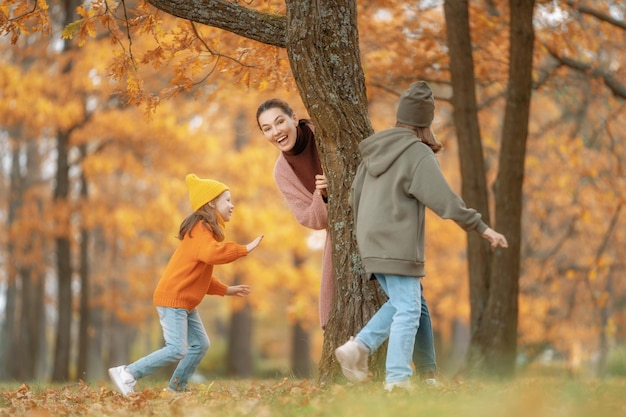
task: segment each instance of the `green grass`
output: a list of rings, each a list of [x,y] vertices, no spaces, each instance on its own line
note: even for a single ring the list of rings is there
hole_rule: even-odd
[[[626,378],[612,379],[604,381],[535,377],[503,382],[468,381],[463,383],[446,383],[440,388],[435,389],[417,385],[414,391],[389,394],[384,392],[380,383],[370,383],[358,386],[343,383],[318,386],[314,382],[290,379],[247,381],[221,380],[192,386],[192,391],[181,395],[162,396],[161,386],[137,386],[137,395],[127,398],[113,391],[109,383],[89,384],[20,386],[13,384],[0,386],[0,416],[148,416],[152,417],[169,416],[195,417],[199,416],[308,417],[336,416],[357,417],[447,416],[480,417],[586,417],[590,416],[621,417],[626,415]]]

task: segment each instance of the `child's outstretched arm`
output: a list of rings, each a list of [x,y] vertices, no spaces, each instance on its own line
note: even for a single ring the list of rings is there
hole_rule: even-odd
[[[247,252],[249,253],[257,247],[260,243],[264,236],[265,235],[261,235],[245,246],[247,247]]]
[[[237,296],[242,297],[248,295],[250,292],[250,287],[247,285],[236,285],[234,286],[229,286],[227,290],[225,295],[230,296]]]
[[[488,227],[483,233],[482,236],[490,242],[491,246],[495,248],[499,246],[504,248],[508,248],[508,243],[506,239],[503,235]]]

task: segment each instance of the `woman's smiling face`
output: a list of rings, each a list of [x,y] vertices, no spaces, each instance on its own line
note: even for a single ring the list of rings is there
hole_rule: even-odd
[[[258,123],[265,138],[278,149],[283,152],[288,152],[295,146],[297,135],[297,126],[298,120],[295,114],[291,116],[287,115],[280,107],[275,107],[267,110],[260,114],[258,118]]]

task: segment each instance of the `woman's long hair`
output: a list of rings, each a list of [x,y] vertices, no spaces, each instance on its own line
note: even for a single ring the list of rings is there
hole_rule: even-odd
[[[216,209],[208,203],[207,203],[184,219],[180,226],[178,237],[182,241],[187,234],[191,238],[191,231],[198,222],[202,222],[203,227],[208,231],[212,233],[217,241],[222,241],[224,238],[224,234],[219,215]]]

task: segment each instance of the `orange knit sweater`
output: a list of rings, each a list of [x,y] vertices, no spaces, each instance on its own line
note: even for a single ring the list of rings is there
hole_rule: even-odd
[[[218,242],[210,231],[206,230],[200,222],[191,229],[192,238],[188,235],[182,240],[172,256],[155,290],[153,297],[154,306],[159,306],[192,310],[201,302],[205,294],[225,296],[228,286],[212,276],[214,265],[230,263],[239,258],[248,255],[246,246],[231,242]]]

